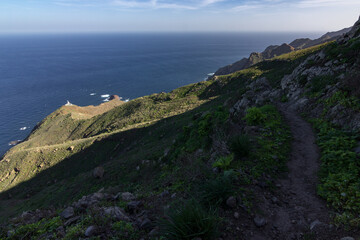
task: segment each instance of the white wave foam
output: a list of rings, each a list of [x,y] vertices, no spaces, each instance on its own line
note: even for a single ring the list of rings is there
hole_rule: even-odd
[[[24,127],[20,128],[21,131],[23,131],[27,129],[27,127]]]
[[[111,96],[108,94],[105,94],[101,95],[101,98],[109,98]]]
[[[125,99],[125,102],[129,102],[131,100],[129,99]]]
[[[214,73],[209,73],[206,75],[210,76],[214,76],[216,74]]]
[[[90,93],[90,96],[92,96],[96,95],[96,93]]]
[[[104,102],[108,102],[109,100],[109,98],[107,98],[102,101]]]

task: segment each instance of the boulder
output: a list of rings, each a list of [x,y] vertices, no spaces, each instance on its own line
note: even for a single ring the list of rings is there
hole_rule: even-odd
[[[96,167],[93,171],[93,175],[94,177],[99,179],[103,178],[104,172],[105,172],[103,167]]]
[[[93,226],[89,226],[85,231],[84,235],[87,237],[91,237],[95,235],[96,235],[97,231],[98,233],[98,228],[96,226],[92,225]]]
[[[256,215],[254,219],[253,218],[254,223],[257,227],[261,227],[265,226],[267,222],[266,223],[266,219],[258,215]]]
[[[123,221],[130,221],[130,218],[118,207],[106,207],[102,209],[105,216],[106,215],[118,221],[122,220]]]
[[[121,98],[117,95],[112,95],[109,97],[109,101],[114,100],[120,100]]]
[[[237,204],[236,198],[233,196],[229,197],[226,201],[226,205],[231,208],[236,208]]]
[[[131,201],[135,199],[136,199],[134,195],[132,193],[128,192],[125,192],[121,194],[122,200],[127,201]]]
[[[74,216],[74,208],[72,207],[67,207],[67,208],[63,210],[64,211],[60,213],[60,216],[65,219],[68,219]]]

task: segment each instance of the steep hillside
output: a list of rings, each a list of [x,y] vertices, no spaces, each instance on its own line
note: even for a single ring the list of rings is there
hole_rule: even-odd
[[[0,237],[6,239],[236,239],[336,239],[360,237],[360,166],[359,162],[360,142],[360,19],[350,31],[335,42],[325,43],[279,55],[275,46],[268,49],[274,57],[237,72],[179,88],[169,93],[153,94],[124,103],[116,100],[96,107],[63,106],[47,117],[35,128],[27,139],[7,152],[0,162],[0,211],[2,218]],[[296,45],[304,45],[308,40],[297,40]]]

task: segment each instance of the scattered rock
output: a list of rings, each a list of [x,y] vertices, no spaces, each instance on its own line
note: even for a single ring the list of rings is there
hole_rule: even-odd
[[[159,233],[159,228],[157,227],[153,229],[149,232],[148,236],[149,235],[151,237],[157,236]]]
[[[271,198],[271,200],[273,204],[277,204],[278,202],[278,200],[275,196]]]
[[[240,216],[238,212],[235,212],[234,214],[234,218],[239,219]]]
[[[104,173],[104,168],[102,167],[96,167],[93,171],[93,176],[96,178],[101,179],[103,177]]]
[[[226,205],[231,208],[236,208],[237,204],[236,199],[234,196],[232,196],[228,198],[226,202]]]
[[[142,202],[140,201],[132,201],[128,203],[126,209],[129,213],[134,213],[138,212],[139,208],[142,206]]]
[[[266,223],[266,219],[258,215],[256,215],[254,219],[253,218],[254,223],[257,227],[261,227],[265,226],[267,222]]]
[[[106,207],[108,208],[103,208],[103,211],[105,215],[110,216],[110,217],[119,221],[120,220],[126,221],[130,221],[130,218],[118,207]]]
[[[95,235],[96,235],[97,231],[98,230],[96,226],[92,225],[93,226],[89,226],[85,231],[85,236],[87,237],[91,237]]]
[[[153,225],[150,219],[146,218],[141,222],[140,227],[141,229],[148,230],[152,229]]]
[[[64,224],[64,226],[68,226],[71,225],[76,222],[80,219],[80,216],[77,216],[73,217],[67,220]]]
[[[68,208],[64,209],[62,213],[60,213],[60,216],[65,219],[68,219],[74,216],[74,208],[72,207],[66,207]]]
[[[127,201],[131,201],[135,199],[136,199],[134,195],[132,193],[128,192],[125,192],[121,194],[122,200]]]

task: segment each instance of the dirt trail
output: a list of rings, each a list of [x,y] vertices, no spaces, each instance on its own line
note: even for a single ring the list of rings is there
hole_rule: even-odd
[[[313,226],[311,235],[316,238],[310,239],[326,239],[332,231],[330,231],[328,211],[325,202],[317,196],[316,191],[317,181],[317,173],[319,169],[319,150],[315,142],[315,136],[310,124],[301,118],[298,113],[290,108],[285,104],[279,104],[278,109],[283,115],[291,130],[293,138],[290,158],[288,164],[288,176],[282,179],[276,180],[277,189],[270,198],[264,192],[264,202],[259,204],[260,210],[267,221],[267,225],[262,228],[257,228],[253,233],[251,240],[274,239],[284,240],[303,239],[305,235],[309,236],[311,224]],[[323,236],[318,237],[319,234]]]

